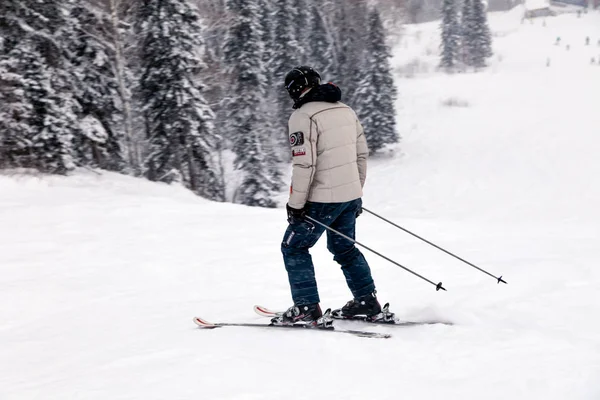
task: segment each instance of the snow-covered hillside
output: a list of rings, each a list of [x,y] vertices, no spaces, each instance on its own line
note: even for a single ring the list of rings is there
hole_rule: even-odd
[[[358,239],[448,288],[444,293],[368,253],[381,301],[390,301],[399,318],[414,320],[437,318],[453,321],[453,326],[439,325],[409,328],[371,327],[367,329],[394,334],[391,340],[373,340],[312,332],[230,329],[203,331],[196,329],[191,320],[195,314],[215,321],[262,321],[251,310],[256,303],[279,309],[289,306],[291,299],[278,245],[286,225],[284,209],[269,210],[206,202],[182,189],[107,173],[82,172],[67,178],[0,174],[0,400],[63,399],[361,399],[600,399],[600,161],[598,154],[600,147],[600,14],[566,15],[523,23],[517,11],[491,16],[496,48],[492,65],[486,72],[449,75],[435,73],[439,26],[434,23],[408,27],[395,59],[401,96],[398,103],[402,153],[393,158],[381,157],[371,161],[364,205],[508,280],[505,286],[365,214],[359,220]],[[323,306],[338,307],[350,298],[342,274],[321,241],[313,251]]]

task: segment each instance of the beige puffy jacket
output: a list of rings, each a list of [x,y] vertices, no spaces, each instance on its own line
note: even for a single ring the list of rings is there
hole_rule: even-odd
[[[307,103],[293,113],[289,121],[290,144],[292,145],[293,166],[292,181],[290,192],[289,206],[298,209],[304,208],[306,202],[333,203],[347,202],[362,197],[362,190],[366,177],[368,149],[363,129],[354,111],[348,106],[340,102],[333,103],[317,101]]]

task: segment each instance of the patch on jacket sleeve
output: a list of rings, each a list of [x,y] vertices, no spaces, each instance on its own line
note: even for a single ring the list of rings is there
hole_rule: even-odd
[[[302,147],[302,148],[292,150],[292,155],[293,157],[306,155],[306,149]]]
[[[297,146],[299,146],[304,144],[304,136],[303,132],[298,131],[300,132],[295,132],[289,135],[290,144],[292,147]]]

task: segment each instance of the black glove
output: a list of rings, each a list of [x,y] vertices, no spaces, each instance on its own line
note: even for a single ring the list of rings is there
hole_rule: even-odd
[[[304,208],[302,209],[296,209],[289,206],[289,204],[286,204],[286,208],[287,212],[288,220],[289,223],[293,223],[296,221],[302,220],[305,216],[305,212]]]

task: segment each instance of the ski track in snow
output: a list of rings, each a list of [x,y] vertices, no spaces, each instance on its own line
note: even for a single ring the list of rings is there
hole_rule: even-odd
[[[434,287],[367,253],[382,301],[389,301],[400,318],[414,320],[441,318],[456,324],[408,328],[366,327],[371,330],[392,333],[392,340],[374,340],[306,332],[236,329],[198,330],[190,320],[197,314],[213,322],[266,322],[252,312],[253,303],[281,309],[290,305],[289,289],[278,246],[286,225],[284,209],[266,210],[207,202],[182,189],[103,172],[101,176],[84,171],[67,178],[17,174],[0,177],[0,399],[186,399],[199,398],[245,400],[270,399],[600,399],[600,206],[600,111],[600,65],[590,65],[591,56],[600,59],[600,12],[592,12],[580,19],[572,14],[521,24],[518,11],[492,15],[496,52],[489,70],[449,76],[435,73],[438,24],[410,25],[393,61],[399,70],[401,153],[393,158],[380,156],[371,161],[364,205],[509,281],[506,286],[364,213],[358,221],[358,239],[436,282],[442,281],[449,292],[436,292]],[[350,298],[342,275],[321,241],[313,251],[323,306],[338,307]],[[418,56],[423,70],[406,79],[402,68]],[[443,105],[453,99],[465,107]],[[586,35],[591,37],[592,46],[583,46]]]

